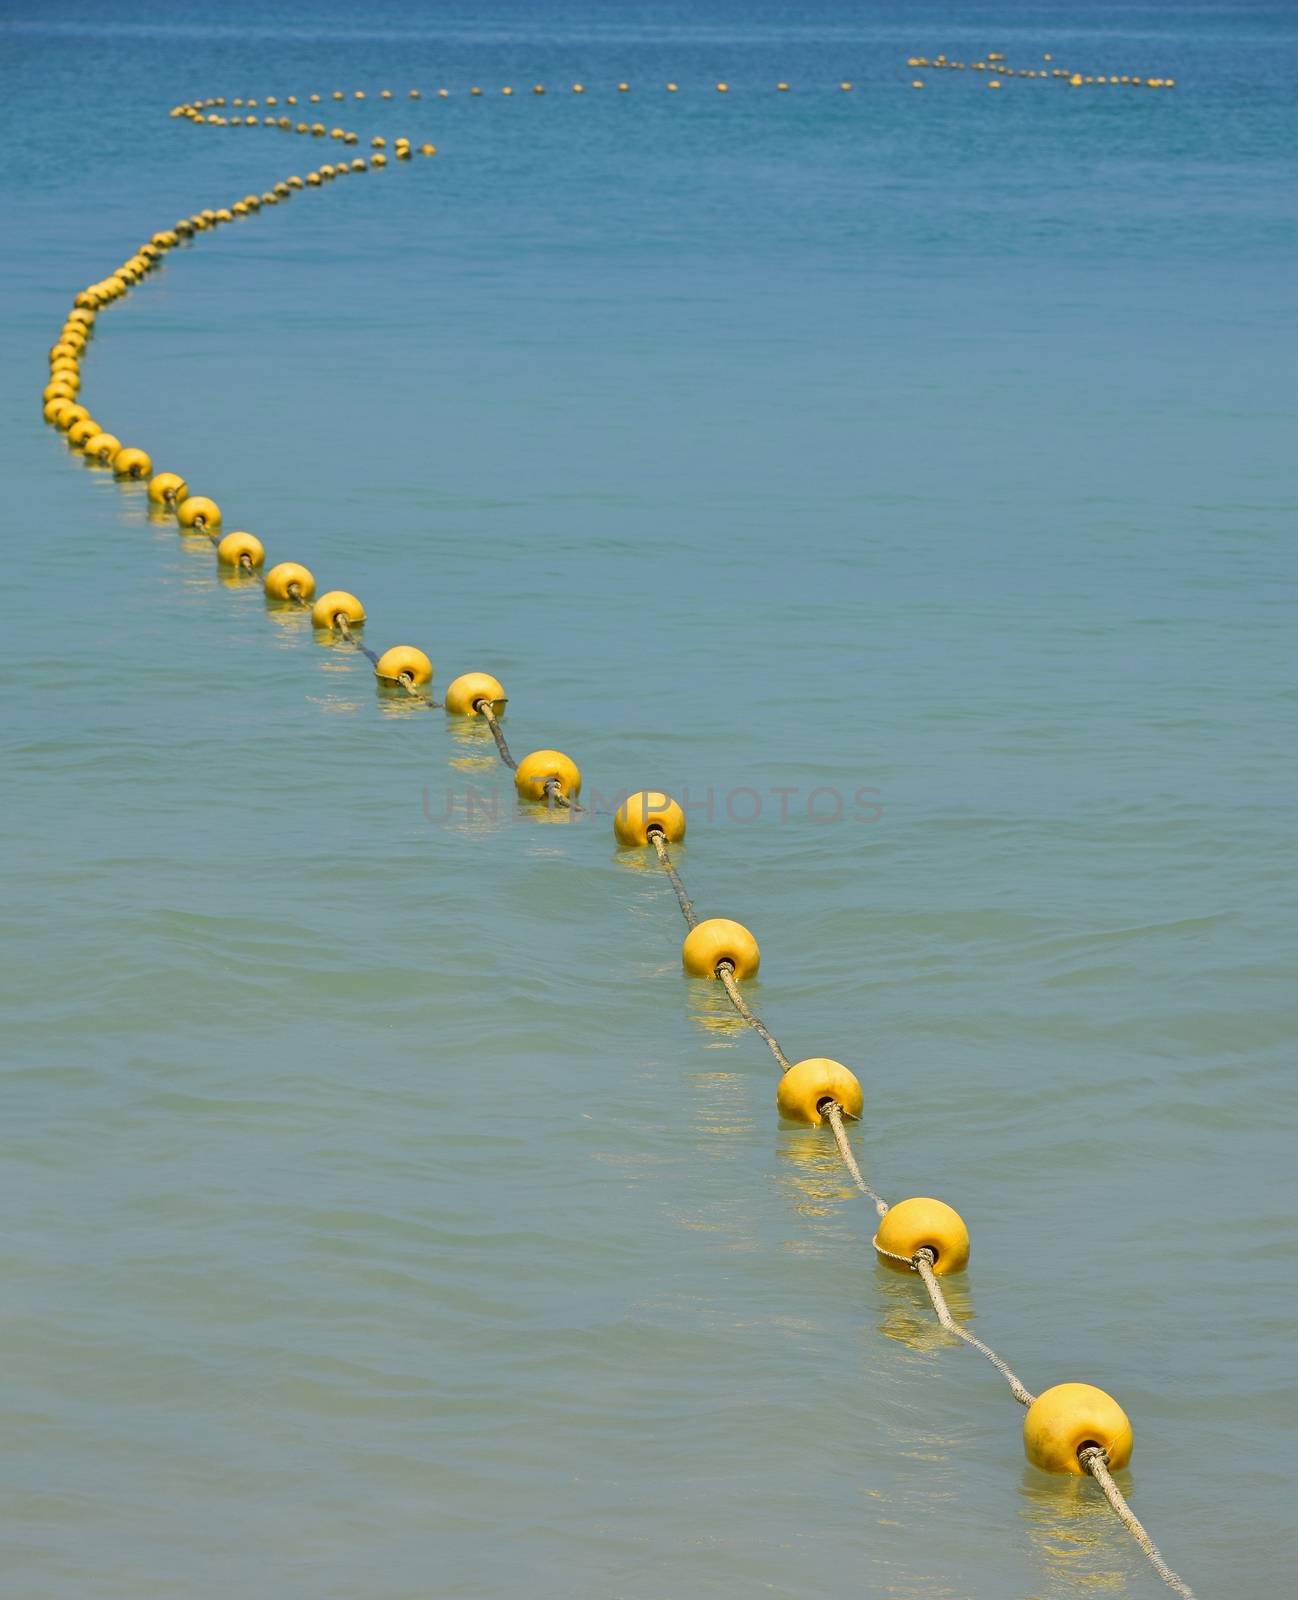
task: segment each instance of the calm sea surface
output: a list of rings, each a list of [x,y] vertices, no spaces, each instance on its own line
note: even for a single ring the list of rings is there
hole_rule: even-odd
[[[607,808],[628,784],[689,793],[682,871],[701,912],[748,922],[765,956],[752,998],[791,1054],[841,1058],[866,1085],[856,1152],[885,1195],[940,1194],[969,1219],[974,1257],[951,1302],[1036,1387],[1078,1378],[1112,1390],[1135,1420],[1130,1499],[1203,1600],[1290,1593],[1295,1550],[1294,835],[1296,9],[1290,4],[610,4],[115,4],[74,14],[27,0],[0,20],[4,179],[5,890],[0,1361],[1,1587],[12,1599],[671,1600],[1151,1596],[1163,1591],[1092,1485],[1027,1469],[1017,1408],[991,1369],[937,1331],[919,1284],[873,1265],[872,1213],[848,1187],[827,1131],[779,1126],[771,1059],[714,987],[681,977],[677,904],[654,861],[613,849]],[[593,812],[569,824],[519,809],[484,728],[379,698],[365,660],[218,578],[210,552],[76,459],[39,417],[46,352],[71,296],[180,214],[229,202],[338,151],[291,135],[167,121],[178,99],[316,92],[325,122],[438,143],[439,157],[336,184],[186,247],[99,323],[84,389],[98,419],[221,502],[226,520],[366,602],[369,644],[417,643],[449,678],[479,668],[504,680],[514,749],[559,746],[582,764]],[[1171,92],[919,71],[905,57],[996,51],[1014,65],[1176,77]]]

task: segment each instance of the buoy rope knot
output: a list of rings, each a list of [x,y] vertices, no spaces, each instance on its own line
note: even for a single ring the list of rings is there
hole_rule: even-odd
[[[544,780],[543,786],[548,808],[556,807],[576,811],[585,810],[577,801],[564,793],[560,779],[556,777],[549,777]]]
[[[373,665],[377,666],[379,659],[378,653],[366,646],[353,632],[348,619],[343,613],[339,612],[334,618],[334,625],[346,641],[366,657]]]

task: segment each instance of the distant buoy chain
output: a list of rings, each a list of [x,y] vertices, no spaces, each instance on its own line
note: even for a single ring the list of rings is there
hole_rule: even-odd
[[[361,89],[254,97],[209,97],[173,106],[170,116],[218,126],[271,127],[300,135],[327,136],[355,145],[360,137],[355,131],[308,121],[286,114],[290,107],[364,102],[371,96],[384,103],[400,98],[418,102],[425,98],[425,90],[413,86],[402,94],[388,87],[375,91]],[[1119,85],[1155,89],[1175,88],[1175,78],[1128,72],[1085,73],[1054,65],[1052,53],[1044,53],[1041,66],[1009,66],[1002,51],[990,51],[971,60],[957,59],[942,52],[932,56],[916,53],[905,58],[905,68],[992,73],[997,88],[1004,79],[1062,82],[1071,85]],[[462,97],[476,100],[513,99],[517,92],[514,84],[501,85],[490,91],[475,83],[463,89],[442,85],[426,93],[437,102]],[[674,95],[682,91],[682,81],[672,80],[645,86],[624,79],[604,85],[611,93],[626,96],[643,87]],[[721,79],[702,85],[704,91],[727,96],[735,87],[733,79]],[[599,89],[586,80],[560,87],[575,96],[585,96]],[[858,87],[853,79],[842,79],[827,86],[837,93],[851,93]],[[545,97],[553,86],[538,81],[527,86],[532,98]],[[786,79],[764,87],[782,95],[792,92],[795,86]],[[379,136],[370,141],[375,148],[382,148],[386,142]],[[923,88],[923,80],[912,80],[912,87]]]

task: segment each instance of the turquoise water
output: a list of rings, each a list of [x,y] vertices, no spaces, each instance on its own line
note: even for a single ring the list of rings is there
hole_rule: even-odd
[[[671,5],[250,6],[118,7],[79,17],[5,8],[4,471],[7,534],[4,1203],[0,1361],[9,1596],[615,1597],[1152,1595],[1163,1591],[1092,1486],[1025,1467],[1018,1410],[991,1369],[936,1330],[919,1285],[872,1264],[872,1213],[850,1191],[827,1133],[777,1123],[771,1060],[714,987],[681,978],[677,905],[654,862],[613,849],[607,805],[630,784],[690,794],[682,871],[701,911],[749,923],[764,951],[752,998],[791,1054],[839,1057],[866,1086],[856,1153],[885,1195],[941,1194],[970,1221],[974,1261],[950,1299],[1035,1387],[1077,1378],[1109,1388],[1135,1421],[1130,1500],[1202,1599],[1287,1593],[1294,1565],[1293,824],[1295,13],[1289,5],[873,6]],[[210,553],[69,452],[38,414],[46,351],[71,296],[171,220],[332,157],[331,145],[166,120],[179,98],[368,90],[326,122],[437,141],[438,159],[346,181],[187,247],[101,320],[84,369],[94,413],[288,557],[365,600],[369,644],[417,643],[449,678],[479,668],[504,680],[512,745],[567,749],[603,801],[572,823],[518,809],[485,730],[377,696],[365,660],[218,579]],[[1170,92],[919,73],[907,54],[1174,75]]]

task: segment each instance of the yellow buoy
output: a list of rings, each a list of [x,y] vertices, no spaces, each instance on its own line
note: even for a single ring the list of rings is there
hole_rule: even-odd
[[[419,148],[419,152],[422,156],[429,157],[434,156],[437,152],[437,148],[434,144],[428,143],[422,143]]]
[[[790,1121],[819,1125],[824,1121],[822,1108],[829,1101],[837,1102],[848,1117],[859,1118],[863,1105],[863,1095],[860,1084],[852,1072],[841,1063],[827,1058],[809,1058],[795,1064],[784,1073],[777,1088],[777,1107],[781,1116]]]
[[[149,481],[147,493],[150,500],[158,504],[173,504],[188,498],[188,487],[183,477],[173,472],[164,471],[153,476]]]
[[[327,591],[316,600],[311,615],[313,624],[320,629],[336,629],[340,618],[350,624],[359,625],[365,621],[364,607],[357,597],[348,591]]]
[[[540,84],[533,85],[532,91],[534,95],[543,95],[546,93],[544,86]]]
[[[756,975],[760,964],[760,951],[756,939],[745,926],[729,919],[715,918],[702,921],[689,931],[682,945],[682,959],[685,970],[693,976],[712,979],[716,977],[718,966],[726,961],[733,967],[735,978],[745,979]]]
[[[840,90],[845,91],[851,91],[854,85],[849,81],[840,82]]]
[[[470,95],[475,97],[483,95],[483,91],[480,86],[471,86]],[[439,89],[439,97],[448,97],[448,91],[444,89]]]
[[[912,81],[912,88],[917,89],[921,89],[925,86],[923,80],[916,79]]]
[[[74,420],[65,432],[70,445],[79,449],[91,438],[102,431],[97,422],[87,414],[81,418]]]
[[[65,397],[56,397],[46,401],[43,408],[43,416],[46,421],[61,427],[68,426],[66,413],[73,403]]]
[[[686,831],[685,813],[676,801],[661,791],[643,791],[628,796],[614,814],[613,823],[615,837],[622,846],[642,846],[648,843],[650,832],[661,832],[668,842],[678,842],[684,838]]]
[[[56,398],[74,399],[80,386],[79,379],[75,377],[62,377],[51,381],[42,391],[42,399],[45,403]]]
[[[503,704],[507,698],[503,687],[495,677],[482,672],[471,672],[458,677],[447,687],[445,707],[449,713],[461,715],[477,715],[479,702],[487,701],[495,707]]]
[[[196,528],[204,532],[218,528],[221,524],[221,512],[215,502],[205,496],[188,496],[177,502],[175,507],[177,519],[183,528]]]
[[[513,88],[510,86],[503,86],[500,93],[504,96],[512,96],[513,92]]]
[[[122,450],[122,440],[115,434],[98,433],[90,436],[82,446],[82,453],[88,461],[98,461],[101,466],[111,467],[117,457],[118,451]]]
[[[716,86],[717,92],[722,93],[727,93],[729,87],[727,83],[723,82],[719,82]]]
[[[135,447],[127,447],[119,450],[113,460],[114,472],[121,477],[128,477],[136,480],[148,477],[152,471],[152,459],[145,450]]]
[[[386,148],[387,142],[386,137],[379,135],[375,135],[371,140],[371,144],[372,148],[379,149]]]
[[[352,160],[350,169],[354,172],[361,172],[367,170],[368,163],[365,158],[357,157]]]
[[[665,87],[667,91],[673,93],[678,92],[678,84],[675,82],[668,82]]]
[[[309,601],[315,593],[315,580],[308,568],[293,562],[283,562],[272,568],[267,574],[265,580],[265,592],[269,598],[284,601],[296,600]]]
[[[1132,1427],[1126,1414],[1113,1398],[1097,1387],[1080,1383],[1063,1383],[1046,1390],[1030,1405],[1024,1420],[1024,1445],[1029,1462],[1045,1471],[1083,1475],[1085,1470],[1077,1455],[1088,1446],[1098,1446],[1106,1452],[1109,1466],[1118,1470],[1129,1463],[1133,1447]]]
[[[877,1248],[889,1254],[879,1256],[883,1264],[899,1271],[910,1271],[909,1262],[921,1248],[928,1248],[934,1255],[933,1270],[939,1275],[959,1272],[966,1267],[969,1256],[969,1238],[966,1224],[956,1211],[942,1201],[926,1197],[903,1200],[890,1208],[881,1222],[874,1241]],[[902,1261],[890,1260],[889,1256],[903,1257]]]
[[[380,152],[373,155],[370,159],[370,165],[375,168],[382,168],[386,166],[387,162],[387,158],[384,153]]]
[[[619,82],[618,87],[619,92],[629,92],[630,85],[625,82]]]
[[[219,562],[225,566],[234,567],[250,566],[258,569],[264,564],[265,550],[261,541],[246,531],[232,531],[224,536],[217,545],[216,552]]]
[[[69,432],[78,423],[85,420],[90,420],[88,410],[84,405],[63,403],[62,419],[58,424],[64,431]],[[97,431],[97,426],[91,431]]]
[[[786,82],[779,82],[777,85],[777,91],[786,92],[789,90],[789,84]]]
[[[548,781],[553,783],[559,794],[566,798],[578,795],[581,788],[581,774],[576,764],[562,752],[547,749],[531,752],[520,761],[515,772],[515,785],[521,797],[537,801],[546,799]]]
[[[84,443],[82,447],[83,454],[89,459],[105,465],[112,465],[117,454],[122,448],[120,440],[109,433],[101,431],[90,436]]]
[[[583,84],[578,83],[572,84],[572,92],[575,94],[581,94],[585,92]]]
[[[431,682],[433,675],[433,665],[429,657],[422,651],[414,647],[401,645],[390,648],[383,653],[375,665],[375,675],[382,680],[394,682],[406,680],[415,685],[422,685]]]

